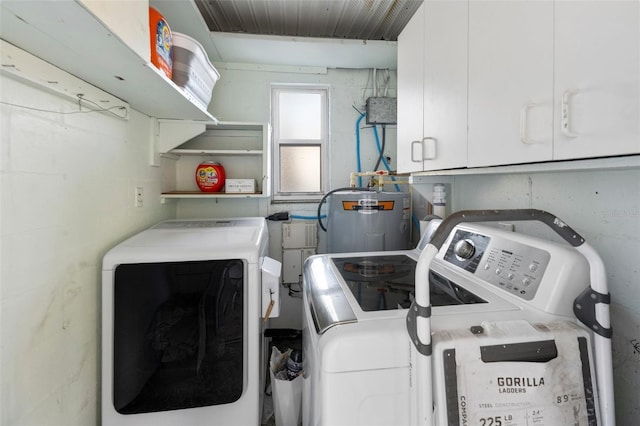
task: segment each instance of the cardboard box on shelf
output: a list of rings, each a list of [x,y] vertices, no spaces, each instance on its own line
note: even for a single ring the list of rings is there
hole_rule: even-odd
[[[256,183],[255,179],[226,179],[225,184],[225,193],[256,193]]]

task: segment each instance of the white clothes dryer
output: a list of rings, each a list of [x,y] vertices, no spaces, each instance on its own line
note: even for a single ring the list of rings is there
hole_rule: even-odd
[[[278,301],[279,263],[267,257],[268,233],[264,217],[205,220],[176,220],[162,222],[120,243],[104,256],[102,278],[102,425],[260,425],[266,360],[262,338],[264,309],[263,302]],[[275,316],[278,311],[277,305],[270,310]],[[263,301],[262,291],[270,296]]]

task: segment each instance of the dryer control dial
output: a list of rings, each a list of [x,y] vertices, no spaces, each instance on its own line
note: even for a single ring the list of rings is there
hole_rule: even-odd
[[[454,247],[454,254],[462,260],[468,259],[472,258],[475,252],[475,245],[472,240],[468,239],[462,239],[457,241]]]

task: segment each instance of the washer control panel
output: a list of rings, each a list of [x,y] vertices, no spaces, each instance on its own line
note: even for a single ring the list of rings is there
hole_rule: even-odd
[[[457,229],[444,255],[444,260],[473,274],[484,281],[525,300],[532,300],[539,287],[550,259],[550,254],[546,251],[497,236],[489,236],[474,232],[461,229]]]

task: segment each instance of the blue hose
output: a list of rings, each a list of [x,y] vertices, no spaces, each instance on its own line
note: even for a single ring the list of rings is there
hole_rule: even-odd
[[[318,216],[296,215],[290,215],[291,220],[292,219],[309,220],[317,220],[318,218]],[[323,219],[327,217],[326,215],[322,215],[319,217]]]

